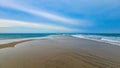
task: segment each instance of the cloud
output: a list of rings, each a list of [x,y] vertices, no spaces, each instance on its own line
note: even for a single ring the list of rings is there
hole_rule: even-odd
[[[5,20],[5,19],[0,19],[0,27],[29,27],[29,28],[40,28],[40,29],[47,29],[47,30],[68,31],[68,32],[71,31],[72,32],[72,31],[78,31],[77,29],[67,28],[68,27],[56,26],[56,25],[41,24],[41,23],[38,24],[38,23],[34,23],[34,22],[24,22],[24,21],[16,21],[16,20]],[[79,31],[80,31],[80,30]]]
[[[62,23],[72,24],[76,25],[77,24],[82,24],[80,25],[84,24],[83,21],[80,21],[75,19],[69,18],[62,16],[50,13],[40,10],[35,10],[37,9],[30,8],[30,4],[28,8],[28,6],[23,6],[16,2],[14,1],[16,0],[10,0],[8,3],[7,0],[3,0],[5,1],[0,1],[0,6],[2,6],[14,9],[22,11],[35,15],[46,18],[53,21],[58,21]]]

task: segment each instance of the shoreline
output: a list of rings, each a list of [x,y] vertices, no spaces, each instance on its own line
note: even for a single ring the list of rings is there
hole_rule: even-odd
[[[6,48],[15,47],[16,44],[17,46],[17,44],[29,41],[32,41],[32,39],[28,39],[30,40],[25,40],[19,41],[13,42],[15,41],[8,43],[4,44],[0,44],[0,49]]]
[[[111,44],[94,41],[80,38],[76,38],[71,36],[54,36],[51,38],[39,39],[22,41],[20,42],[13,42],[12,44],[14,43],[16,47],[10,48],[8,48],[0,49],[0,68],[82,68],[80,67],[87,68],[119,68],[120,66],[120,57],[119,59],[120,53],[120,48],[119,46],[115,46]],[[8,44],[6,45],[10,45],[10,46],[12,45]]]
[[[0,43],[0,45],[2,45],[10,43],[22,41],[26,40],[35,39],[40,39],[51,38],[57,36],[63,36],[65,35],[51,35],[44,37],[38,37],[28,38],[14,39],[6,39],[2,40],[1,38]],[[109,41],[103,40],[94,39],[90,38],[81,37],[81,34],[80,36],[78,35],[69,35],[70,36],[77,38],[80,38],[93,41],[104,43],[108,43],[108,44],[120,46],[120,44],[116,42]],[[64,36],[68,36],[68,35],[66,35]]]
[[[82,37],[78,35],[72,35],[73,37],[80,38],[88,40],[97,41],[97,42],[106,43],[114,45],[120,46],[120,43],[119,45],[120,41],[118,44],[118,40],[117,42],[113,42],[113,40],[108,40],[110,41],[107,40],[95,39],[88,38]]]
[[[27,40],[35,39],[39,39],[50,38],[48,36],[46,37],[38,37],[28,38],[24,38],[12,39],[4,39],[2,40],[1,38],[0,42],[0,45],[8,44],[9,43],[22,41]]]

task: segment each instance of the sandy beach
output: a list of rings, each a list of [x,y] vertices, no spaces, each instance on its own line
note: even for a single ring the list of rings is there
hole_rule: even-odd
[[[41,39],[37,40],[31,40],[16,42],[11,43],[2,45],[0,45],[0,68],[120,68],[120,46],[113,45],[108,43],[100,42],[79,38],[74,37],[70,36],[54,36],[50,38]]]

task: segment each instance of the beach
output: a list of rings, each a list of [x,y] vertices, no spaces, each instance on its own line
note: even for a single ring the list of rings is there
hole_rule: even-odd
[[[108,43],[91,40],[80,38],[78,38],[70,36],[54,36],[50,38],[40,39],[28,40],[16,42],[8,43],[9,44],[0,45],[0,68],[120,68],[120,46],[114,45]]]

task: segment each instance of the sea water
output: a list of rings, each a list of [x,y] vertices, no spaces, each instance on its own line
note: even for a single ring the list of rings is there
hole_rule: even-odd
[[[0,33],[0,44],[4,44],[14,42],[25,40],[34,39],[40,39],[48,37],[48,36],[53,34],[48,33],[34,33],[36,34],[30,33]],[[55,34],[54,33],[54,35],[55,35]]]

